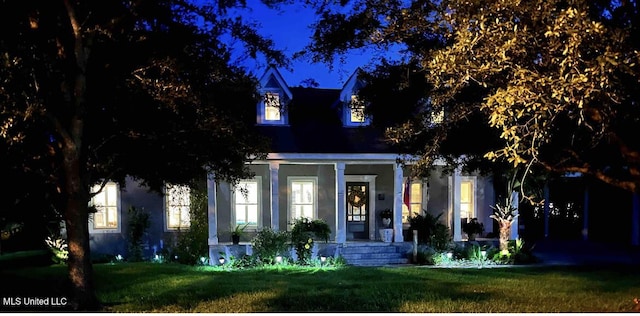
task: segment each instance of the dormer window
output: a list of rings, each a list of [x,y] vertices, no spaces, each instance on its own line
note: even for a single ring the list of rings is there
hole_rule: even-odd
[[[365,107],[363,102],[359,101],[357,95],[352,95],[351,97],[350,112],[350,122],[353,123],[364,123],[365,121],[365,115],[364,111]]]
[[[344,114],[344,126],[366,126],[370,124],[370,120],[365,113],[365,104],[363,101],[359,100],[357,95],[353,94],[350,98],[350,101],[345,105]]]
[[[288,124],[288,114],[287,114],[285,94],[284,95],[280,89],[270,89],[262,92],[262,98],[258,105],[258,119],[257,123],[263,125],[284,125]]]
[[[265,117],[265,121],[281,121],[281,107],[279,93],[273,92],[267,92],[264,97]]]
[[[259,81],[259,91],[261,98],[257,105],[257,118],[256,123],[259,125],[288,125],[288,105],[292,100],[292,94],[283,78],[276,68],[270,67],[261,78]]]

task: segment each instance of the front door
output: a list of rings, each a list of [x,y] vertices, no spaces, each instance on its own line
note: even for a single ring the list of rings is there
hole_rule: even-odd
[[[346,218],[347,222],[347,240],[369,240],[369,186],[368,182],[346,182],[347,196],[346,208],[347,214]]]

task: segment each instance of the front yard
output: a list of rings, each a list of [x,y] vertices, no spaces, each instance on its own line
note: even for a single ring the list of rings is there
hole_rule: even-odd
[[[97,292],[106,312],[212,312],[216,313],[313,311],[318,312],[433,312],[441,313],[464,312],[474,313],[505,312],[517,313],[530,312],[621,312],[632,311],[634,298],[640,296],[640,275],[632,266],[592,267],[535,267],[473,268],[457,269],[424,267],[365,268],[361,267],[323,268],[280,267],[227,271],[209,267],[151,263],[95,264]],[[66,266],[56,266],[19,269],[6,269],[0,272],[3,285],[1,292],[2,299],[39,296],[56,298],[65,297]],[[16,309],[5,304],[0,306],[2,312]],[[48,306],[39,310],[54,311],[59,307]],[[12,288],[5,285],[21,285]]]

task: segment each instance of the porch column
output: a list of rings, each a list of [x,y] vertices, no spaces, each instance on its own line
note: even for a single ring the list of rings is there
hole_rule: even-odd
[[[632,212],[631,235],[631,239],[632,237],[631,244],[633,246],[640,246],[640,193],[634,192],[632,195]]]
[[[275,162],[269,162],[270,180],[270,188],[271,202],[270,206],[271,220],[271,228],[275,231],[279,231],[279,163]]]
[[[459,167],[454,170],[453,176],[451,177],[452,181],[451,189],[453,214],[453,241],[462,241],[461,220],[461,209],[460,205],[461,195],[461,173]]]
[[[336,229],[335,239],[336,243],[346,243],[346,197],[345,193],[346,189],[345,174],[344,176],[345,167],[345,163],[341,162],[333,164],[336,172],[335,178],[336,196],[336,203],[335,207],[336,213],[336,225],[335,229]]]
[[[403,235],[402,212],[403,196],[402,192],[403,184],[403,169],[401,164],[396,163],[392,166],[394,166],[394,193],[393,216],[394,242],[403,242]]]
[[[520,216],[516,217],[512,220],[511,229],[511,234],[510,238],[511,240],[515,240],[519,238],[519,217]],[[511,196],[511,204],[515,210],[516,214],[519,214],[519,193],[516,191],[512,191]]]
[[[208,235],[209,257],[209,262],[211,266],[216,262],[217,258],[217,253],[212,250],[214,246],[218,244],[219,242],[217,234],[217,215],[216,192],[216,183],[215,178],[213,174],[209,174],[207,178],[207,187],[208,209],[207,213],[208,217]]]

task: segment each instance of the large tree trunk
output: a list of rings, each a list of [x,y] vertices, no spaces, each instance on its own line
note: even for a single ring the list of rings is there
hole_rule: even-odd
[[[77,67],[75,77],[70,79],[65,90],[69,94],[71,117],[69,121],[57,121],[55,124],[63,138],[63,158],[65,202],[64,215],[67,232],[67,240],[69,249],[68,270],[73,292],[73,296],[70,301],[74,310],[85,311],[94,311],[101,308],[95,292],[93,278],[93,271],[90,256],[90,251],[88,225],[89,182],[86,178],[85,166],[82,159],[82,142],[84,131],[86,80],[86,72],[90,49],[84,41],[90,42],[91,34],[83,32],[81,21],[76,16],[75,2],[68,0],[64,0],[74,38],[73,56]],[[61,50],[61,58],[67,58],[72,57]]]
[[[67,239],[69,250],[68,268],[70,281],[72,286],[73,296],[70,300],[73,309],[83,311],[94,311],[100,308],[100,304],[95,294],[93,278],[93,270],[90,258],[90,250],[88,224],[88,202],[89,200],[88,187],[82,179],[77,150],[75,150],[75,146],[71,145],[65,149],[65,160],[64,164],[65,178],[65,184],[67,192],[66,203],[64,214],[67,232]]]

